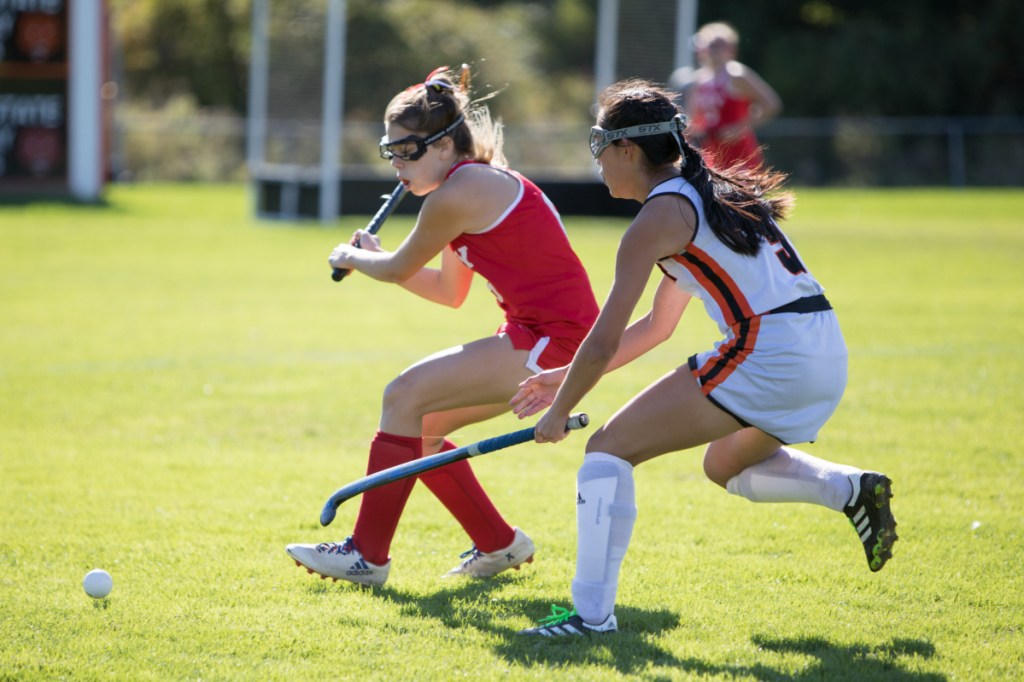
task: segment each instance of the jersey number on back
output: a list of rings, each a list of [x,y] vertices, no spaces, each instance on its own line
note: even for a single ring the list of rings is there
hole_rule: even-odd
[[[783,236],[778,239],[769,238],[769,243],[774,249],[776,255],[782,264],[788,271],[794,275],[798,275],[806,272],[806,269],[800,260],[795,250]]]

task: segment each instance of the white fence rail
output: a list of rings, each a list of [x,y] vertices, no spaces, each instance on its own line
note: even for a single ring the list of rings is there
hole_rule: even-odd
[[[793,184],[880,186],[1024,186],[1024,117],[849,118],[779,118],[758,131],[770,164],[791,174]],[[241,181],[247,177],[245,119],[237,117],[171,109],[162,113],[117,113],[112,138],[112,174],[115,180],[204,181]],[[514,167],[538,178],[571,179],[597,178],[582,126],[523,123],[505,126],[506,154]],[[347,122],[342,132],[342,172],[366,176],[391,176],[390,168],[377,156],[377,142],[382,132],[380,122]],[[319,127],[299,120],[267,121],[269,139],[289,151],[289,166],[304,167],[302,160],[295,161],[296,150],[319,150]],[[265,162],[276,163],[271,148]],[[311,155],[309,166],[319,165]]]

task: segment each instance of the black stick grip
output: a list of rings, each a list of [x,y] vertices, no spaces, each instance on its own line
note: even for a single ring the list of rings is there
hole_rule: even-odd
[[[365,229],[371,234],[376,234],[404,197],[407,192],[406,186],[400,182],[395,188],[390,195],[386,195],[387,199],[372,218]],[[339,268],[333,268],[331,277],[333,281],[337,282],[341,281],[350,274],[351,270]]]

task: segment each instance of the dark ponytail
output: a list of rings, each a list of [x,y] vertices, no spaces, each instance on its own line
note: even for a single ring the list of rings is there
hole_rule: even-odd
[[[719,239],[735,252],[747,255],[757,255],[763,238],[773,241],[781,236],[775,221],[785,218],[794,203],[791,193],[779,191],[787,175],[763,166],[754,170],[736,168],[720,171],[709,168],[700,152],[684,140],[681,157],[679,143],[671,133],[631,139],[641,149],[648,164],[654,167],[679,162],[681,176],[693,186],[701,197],[710,228]],[[597,125],[608,130],[671,120],[678,112],[671,93],[649,81],[633,79],[614,84],[603,91],[599,101],[601,112]]]
[[[774,242],[782,236],[776,222],[785,218],[794,203],[792,193],[779,191],[786,179],[786,175],[763,166],[755,170],[735,169],[720,172],[708,167],[701,153],[686,143],[686,162],[681,171],[682,177],[692,184],[701,197],[709,226],[718,238],[735,252],[753,256],[759,252],[763,237]]]

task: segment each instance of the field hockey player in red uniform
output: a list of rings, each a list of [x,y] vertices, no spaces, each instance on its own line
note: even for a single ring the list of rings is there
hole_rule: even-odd
[[[735,30],[726,23],[716,22],[702,27],[694,37],[699,65],[686,89],[684,110],[690,115],[690,125],[687,135],[700,146],[709,163],[719,169],[726,169],[738,164],[754,170],[763,163],[762,153],[754,129],[778,114],[782,107],[781,100],[773,88],[750,67],[736,60],[739,38]]]
[[[467,66],[459,76],[442,67],[393,98],[385,112],[386,132],[379,149],[412,194],[425,197],[414,228],[395,251],[385,251],[376,236],[357,231],[358,248],[346,242],[333,249],[329,265],[397,285],[433,303],[459,308],[467,296],[474,274],[484,277],[505,319],[492,335],[435,353],[406,369],[385,388],[379,428],[370,445],[367,475],[457,446],[446,437],[462,427],[509,412],[508,398],[523,380],[536,372],[568,364],[598,314],[597,306],[587,274],[573,250],[554,206],[531,181],[505,166],[500,147],[500,126],[492,121],[485,106],[470,103]],[[474,544],[448,574],[486,578],[533,560],[535,545],[523,531],[508,524],[491,502],[466,460],[421,475],[419,479],[448,508]],[[300,565],[319,575],[366,585],[382,586],[391,568],[390,546],[416,477],[368,491],[363,497],[352,535],[339,542],[288,545],[287,553]],[[440,253],[440,268],[426,267]]]
[[[763,169],[715,172],[684,139],[685,120],[672,101],[672,93],[643,80],[620,82],[603,91],[590,147],[612,196],[644,204],[620,241],[612,288],[598,318],[569,366],[530,377],[511,401],[521,418],[548,408],[536,427],[537,442],[561,441],[567,416],[606,372],[629,363],[671,335],[691,297],[698,298],[723,335],[714,348],[693,355],[635,396],[589,439],[577,480],[578,553],[572,592],[575,611],[563,610],[523,634],[554,637],[616,631],[614,608],[621,563],[629,543],[637,511],[633,468],[655,457],[707,444],[703,462],[705,474],[720,487],[754,502],[802,502],[824,506],[850,518],[872,571],[879,571],[891,556],[896,524],[890,509],[891,480],[883,474],[829,462],[797,449],[791,444],[813,441],[838,405],[847,382],[847,350],[836,316],[821,287],[778,224],[790,207],[791,196],[778,190],[784,175]],[[655,266],[664,272],[648,315],[628,324]]]

